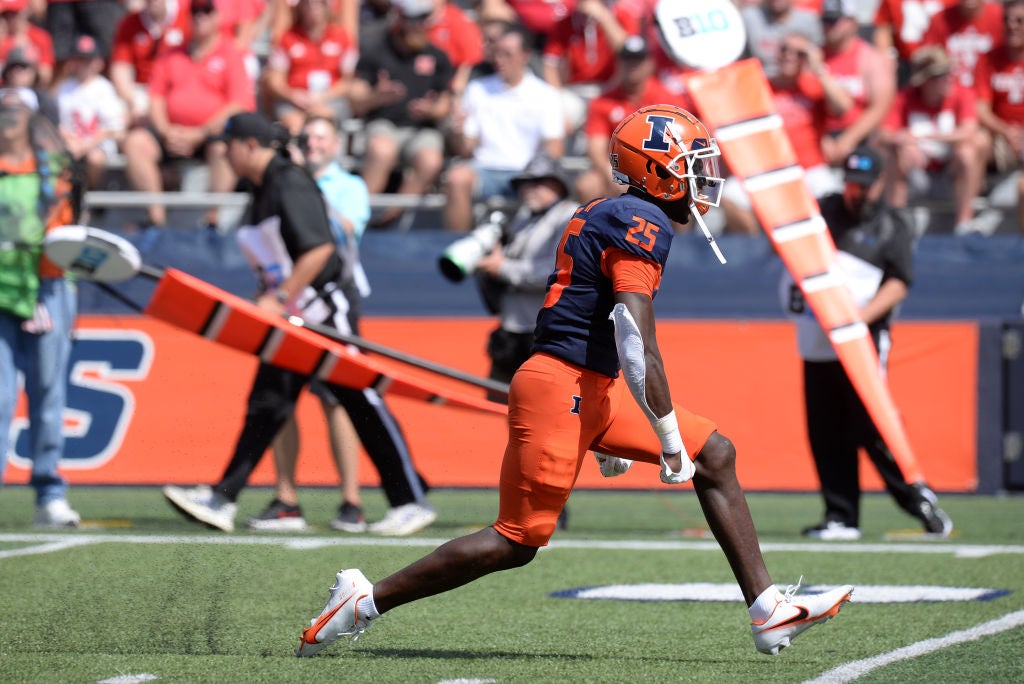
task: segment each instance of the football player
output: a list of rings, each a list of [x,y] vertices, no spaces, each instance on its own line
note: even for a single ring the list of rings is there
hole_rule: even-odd
[[[403,604],[459,587],[490,573],[526,565],[549,540],[589,449],[596,452],[604,475],[623,473],[633,459],[657,466],[663,483],[680,484],[691,480],[711,530],[724,551],[748,605],[756,649],[774,656],[804,630],[835,615],[854,590],[848,584],[819,595],[797,597],[792,587],[784,595],[776,589],[765,566],[749,510],[735,473],[735,448],[713,422],[673,403],[657,341],[652,300],[659,288],[673,238],[672,222],[697,221],[718,202],[723,180],[719,172],[720,151],[705,126],[690,113],[673,105],[650,105],[623,119],[612,135],[609,152],[614,179],[629,187],[622,196],[598,199],[578,208],[563,232],[542,310],[538,316],[533,353],[512,378],[509,397],[509,436],[500,475],[500,503],[496,523],[479,531],[448,542],[418,561],[373,584],[357,569],[339,571],[323,612],[304,630],[296,655],[309,657],[343,636],[357,637],[380,615]]]

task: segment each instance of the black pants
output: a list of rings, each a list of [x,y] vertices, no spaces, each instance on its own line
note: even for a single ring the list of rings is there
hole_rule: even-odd
[[[820,483],[825,506],[825,520],[840,522],[858,528],[860,496],[858,450],[864,449],[884,482],[888,492],[900,507],[912,515],[918,516],[921,496],[908,482],[870,417],[840,362],[814,362],[804,361],[804,388],[808,435]]]
[[[382,488],[391,508],[418,501],[425,496],[428,487],[413,465],[405,439],[397,422],[378,393],[373,389],[361,390],[323,383],[348,413],[362,443],[379,474]],[[249,397],[245,421],[232,458],[215,490],[234,502],[245,485],[250,475],[292,412],[301,392],[310,379],[306,376],[266,364],[260,364]]]

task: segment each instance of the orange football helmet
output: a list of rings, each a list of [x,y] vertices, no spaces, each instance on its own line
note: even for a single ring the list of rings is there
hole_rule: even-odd
[[[654,198],[669,201],[689,200],[702,216],[712,207],[719,205],[724,181],[719,167],[720,150],[703,123],[687,111],[675,105],[658,104],[643,107],[625,118],[612,133],[609,146],[610,161],[614,180],[618,183],[636,188]]]

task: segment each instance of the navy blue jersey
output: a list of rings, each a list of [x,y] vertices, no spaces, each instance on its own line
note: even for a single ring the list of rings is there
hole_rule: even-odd
[[[629,193],[619,197],[597,200],[577,210],[565,229],[556,257],[556,269],[549,279],[544,305],[538,315],[533,350],[547,353],[574,364],[613,377],[618,376],[619,364],[614,338],[614,327],[608,317],[614,305],[612,282],[602,269],[602,255],[609,250],[617,249],[650,260],[664,269],[674,234],[670,221],[660,208]]]

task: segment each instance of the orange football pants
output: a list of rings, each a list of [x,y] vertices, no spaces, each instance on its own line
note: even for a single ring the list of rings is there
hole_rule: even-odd
[[[588,450],[660,465],[661,446],[646,415],[634,400],[625,381],[571,365],[548,354],[533,354],[519,369],[511,381],[509,397],[509,437],[501,468],[499,516],[493,528],[510,540],[532,547],[546,546],[555,529],[557,519],[569,496]],[[683,443],[692,461],[718,426],[711,421],[674,404]]]

